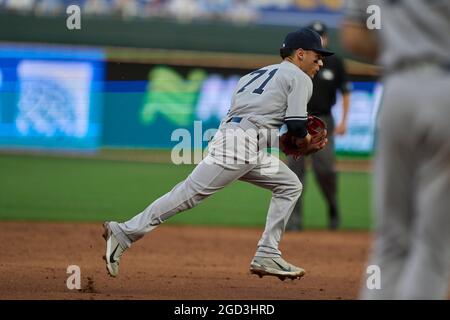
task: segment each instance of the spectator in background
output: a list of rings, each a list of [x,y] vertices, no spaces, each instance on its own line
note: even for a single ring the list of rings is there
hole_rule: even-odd
[[[227,12],[227,16],[229,20],[235,23],[243,23],[241,24],[247,23],[256,22],[258,15],[258,10],[253,6],[251,4],[248,0],[234,0],[231,5]]]
[[[202,8],[200,8],[198,1],[194,0],[172,0],[168,5],[168,13],[173,16],[177,18],[178,20],[188,22],[193,20],[204,15]]]
[[[350,99],[351,83],[348,81],[347,76],[342,60],[335,55],[324,58],[324,65],[313,80],[313,94],[308,104],[308,114],[317,116],[323,119],[327,125],[329,134],[328,137],[328,144],[321,152],[311,155],[312,167],[318,182],[320,188],[327,202],[328,208],[329,221],[328,228],[335,231],[340,225],[340,215],[337,197],[337,175],[335,167],[335,151],[334,134],[339,135],[345,134],[347,130],[347,121],[350,103]],[[302,221],[303,211],[301,200],[298,200],[286,227],[286,230],[295,231],[300,231],[303,227]],[[292,171],[294,171],[305,186],[305,156],[295,161],[292,157],[288,157],[288,165]],[[337,90],[342,93],[342,115],[336,127],[331,110],[336,101]],[[315,22],[308,26],[321,35],[324,47],[328,46],[327,26],[320,22]]]
[[[91,15],[103,15],[112,14],[114,7],[112,0],[86,0],[82,9],[82,12]]]
[[[141,14],[145,17],[166,17],[168,13],[168,9],[167,8],[169,0],[147,0],[145,4],[143,10],[143,14]]]
[[[144,5],[143,1],[133,0],[115,0],[114,6],[114,10],[116,11],[118,15],[122,16],[124,18],[131,18],[136,17],[143,13],[143,9]]]
[[[60,0],[37,0],[35,3],[34,11],[36,15],[52,15],[63,14],[69,4],[65,7],[64,8],[65,3]]]
[[[12,11],[23,12],[29,12],[33,10],[35,4],[35,0],[6,0],[5,3],[5,8]]]

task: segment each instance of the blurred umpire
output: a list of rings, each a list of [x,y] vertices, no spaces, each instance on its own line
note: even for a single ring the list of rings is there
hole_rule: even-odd
[[[348,80],[347,76],[342,60],[335,55],[323,58],[324,66],[313,79],[313,93],[308,105],[308,114],[318,116],[326,122],[329,134],[327,146],[321,151],[311,156],[313,170],[323,194],[327,201],[328,206],[329,222],[328,226],[330,230],[334,230],[338,228],[340,223],[340,216],[337,199],[337,176],[335,166],[334,139],[333,134],[342,135],[346,133],[347,127],[347,121],[349,109],[351,84]],[[293,211],[286,227],[286,230],[297,231],[302,229],[302,206],[300,198]],[[305,185],[305,158],[303,157],[296,161],[292,157],[288,157],[288,165]],[[338,89],[342,94],[342,115],[336,126],[331,112],[332,107],[336,102],[336,97]],[[315,22],[307,26],[321,35],[323,42],[323,46],[327,47],[328,42],[327,31],[327,26],[320,22]]]

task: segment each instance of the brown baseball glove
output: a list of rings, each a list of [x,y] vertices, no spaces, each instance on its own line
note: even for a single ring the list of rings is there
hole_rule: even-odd
[[[326,125],[323,120],[316,116],[308,116],[307,129],[310,137],[300,138],[294,136],[288,132],[287,127],[283,126],[280,132],[280,140],[279,142],[280,148],[286,155],[290,155],[297,159],[301,156],[309,155],[318,151],[325,147],[326,143],[328,142],[327,135]]]

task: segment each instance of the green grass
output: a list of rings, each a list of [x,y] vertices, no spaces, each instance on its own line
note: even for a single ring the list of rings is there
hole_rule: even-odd
[[[192,170],[194,166],[176,166],[172,164],[106,160],[102,159],[82,159],[29,155],[9,155],[1,154],[0,159],[0,220],[92,221],[115,220],[125,220],[140,212],[152,201],[167,192],[177,183],[183,180]],[[171,219],[169,223],[242,226],[262,226],[265,222],[266,214],[270,199],[270,192],[243,182],[236,182],[211,197],[192,210],[182,213]],[[370,225],[370,175],[366,173],[340,173],[340,198],[343,217],[343,228],[367,229]],[[308,185],[303,197],[305,197],[305,226],[311,228],[323,228],[326,223],[326,212],[324,203],[312,176],[308,175]]]

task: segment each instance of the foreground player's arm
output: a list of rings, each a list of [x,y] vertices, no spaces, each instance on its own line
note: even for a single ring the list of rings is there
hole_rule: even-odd
[[[345,9],[346,15],[340,29],[340,36],[341,42],[345,49],[352,53],[361,57],[369,62],[373,62],[377,59],[379,50],[376,30],[370,30],[367,26],[367,21],[369,15],[366,11],[369,4],[367,1],[356,0],[347,0],[345,3]]]

